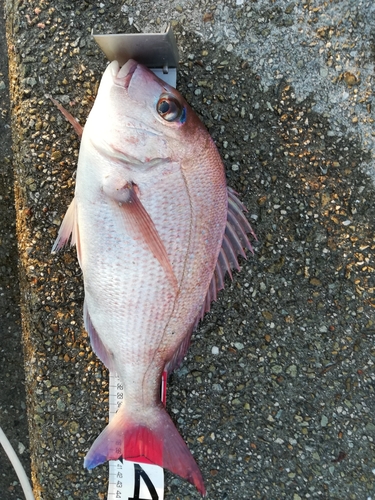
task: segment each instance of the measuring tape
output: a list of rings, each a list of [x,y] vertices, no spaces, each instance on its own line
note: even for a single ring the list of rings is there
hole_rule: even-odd
[[[143,463],[142,464],[125,460],[117,460],[115,461],[109,461],[109,473],[108,500],[120,499],[125,500],[164,500],[164,472],[162,467]],[[109,373],[109,419],[110,421],[118,410],[124,399],[123,385],[116,373]],[[163,373],[161,391],[161,398],[164,404],[166,396],[166,373]]]

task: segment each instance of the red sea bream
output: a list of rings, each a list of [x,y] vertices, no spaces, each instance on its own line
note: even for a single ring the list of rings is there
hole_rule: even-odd
[[[122,68],[115,60],[108,66],[103,76],[95,102],[83,131],[77,171],[75,195],[62,224],[53,250],[58,250],[72,237],[72,244],[76,244],[79,262],[83,272],[85,293],[84,319],[93,349],[109,370],[118,373],[124,387],[124,402],[111,422],[94,442],[85,459],[85,466],[90,469],[106,461],[119,458],[157,464],[187,479],[204,495],[205,489],[200,470],[160,400],[160,383],[163,370],[171,372],[181,361],[189,345],[192,332],[223,285],[224,274],[238,267],[237,255],[245,256],[245,248],[251,249],[247,234],[253,232],[242,212],[244,208],[233,191],[227,188],[224,168],[217,150],[208,132],[179,92],[156,77],[150,70],[130,59]]]

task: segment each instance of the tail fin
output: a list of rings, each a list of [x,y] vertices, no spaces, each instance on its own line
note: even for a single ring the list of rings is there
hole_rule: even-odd
[[[108,460],[116,460],[120,458],[136,462],[155,464],[167,469],[192,483],[204,497],[205,489],[201,473],[187,446],[174,425],[170,417],[162,405],[149,409],[143,424],[139,424],[127,415],[124,403],[109,424],[102,432],[92,445],[84,460],[84,466],[90,470]]]

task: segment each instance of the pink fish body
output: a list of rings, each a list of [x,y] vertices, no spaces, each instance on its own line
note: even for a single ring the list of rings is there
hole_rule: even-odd
[[[182,359],[189,345],[191,333],[222,287],[224,273],[238,267],[237,254],[245,255],[244,248],[251,248],[246,234],[252,231],[242,212],[244,208],[231,190],[227,190],[224,168],[214,143],[197,116],[177,91],[159,79],[143,66],[130,59],[121,69],[115,60],[106,69],[93,107],[84,128],[79,156],[75,195],[61,227],[53,250],[61,249],[72,233],[72,243],[76,244],[79,261],[83,272],[85,291],[84,320],[94,350],[108,369],[118,374],[124,386],[124,402],[111,422],[94,442],[85,459],[85,466],[90,469],[106,461],[121,458],[158,464],[187,479],[205,495],[203,479],[198,467],[160,400],[160,383],[163,370],[172,371]]]

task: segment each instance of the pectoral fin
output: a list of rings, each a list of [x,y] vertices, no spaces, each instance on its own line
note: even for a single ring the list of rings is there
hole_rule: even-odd
[[[104,187],[104,191],[116,202],[121,210],[122,217],[129,235],[136,241],[144,243],[158,261],[164,270],[169,280],[175,289],[178,289],[178,283],[176,278],[165,247],[153,222],[150,216],[140,200],[137,193],[137,186],[131,183],[127,183],[122,189],[115,190]]]

